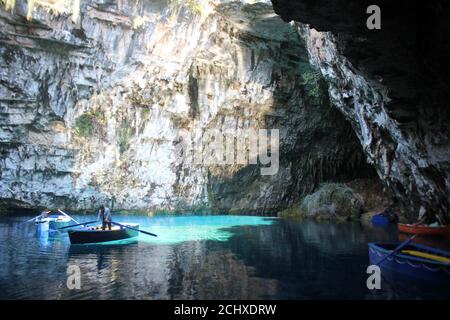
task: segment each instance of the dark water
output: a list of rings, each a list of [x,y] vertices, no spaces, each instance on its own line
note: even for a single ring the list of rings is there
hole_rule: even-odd
[[[394,230],[376,229],[356,223],[336,223],[301,221],[244,216],[198,216],[164,217],[116,216],[117,221],[139,222],[142,228],[158,234],[158,239],[141,235],[137,241],[120,242],[108,245],[70,246],[67,234],[39,232],[33,224],[22,225],[18,223],[28,218],[1,218],[0,223],[0,299],[7,299],[439,299],[446,298],[441,288],[419,288],[413,283],[395,284],[383,279],[381,290],[369,291],[366,286],[368,260],[367,243],[371,241],[396,241],[398,236]],[[81,272],[81,290],[70,290],[66,287],[68,265],[78,265]],[[92,217],[75,217],[82,221],[91,221]]]

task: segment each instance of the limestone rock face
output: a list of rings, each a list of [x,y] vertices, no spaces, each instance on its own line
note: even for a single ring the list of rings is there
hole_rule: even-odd
[[[370,16],[365,12],[372,1],[351,1],[335,0],[301,1],[273,0],[274,9],[286,22],[293,21],[306,44],[312,63],[318,67],[326,80],[332,104],[346,117],[357,135],[369,162],[373,164],[380,178],[402,204],[410,220],[416,220],[421,207],[432,215],[438,215],[444,223],[448,220],[450,204],[450,143],[448,98],[450,92],[447,78],[449,46],[448,37],[450,33],[448,21],[449,3],[442,1],[419,3],[407,1],[377,1],[381,11],[381,30],[369,30],[366,26],[366,19]]]
[[[76,210],[89,210],[104,202],[116,209],[143,210],[178,210],[205,209],[226,212],[262,212],[286,207],[324,180],[340,180],[372,174],[364,158],[356,136],[342,115],[330,106],[326,85],[318,69],[311,64],[306,45],[299,36],[298,28],[282,21],[274,12],[269,1],[200,1],[194,6],[171,1],[82,1],[78,22],[74,23],[67,14],[55,16],[39,8],[35,9],[32,21],[26,21],[26,5],[19,0],[13,13],[0,10],[0,174],[0,199],[9,206],[33,207],[38,206],[61,207]],[[279,129],[279,169],[275,175],[261,175],[261,164],[210,165],[203,163],[192,163],[178,153],[185,133],[190,134],[192,143],[187,150],[190,154],[205,156],[208,150],[198,143],[209,129],[240,137],[245,130]]]
[[[330,183],[323,184],[313,193],[304,197],[300,204],[294,206],[279,213],[279,216],[283,217],[304,218],[311,218],[319,220],[338,220],[340,221],[355,220],[359,219],[363,210],[363,205],[361,201],[351,188],[343,184]]]

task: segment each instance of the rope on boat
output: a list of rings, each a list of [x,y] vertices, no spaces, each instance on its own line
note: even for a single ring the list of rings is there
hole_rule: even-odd
[[[395,260],[397,263],[402,264],[402,265],[407,263],[408,262],[404,261],[403,262],[399,260]],[[392,261],[393,259],[392,257],[390,260]],[[389,258],[387,259],[389,260]]]
[[[392,261],[395,259],[395,262],[402,265],[406,263],[410,266],[417,269],[418,268],[422,268],[422,267],[432,272],[436,272],[443,271],[446,273],[450,275],[450,270],[448,270],[448,268],[441,267],[433,268],[426,265],[422,263],[417,264],[414,264],[408,260],[401,260],[397,258],[392,257],[388,257],[387,260]],[[373,253],[377,254],[380,257],[386,256],[384,255],[370,247],[369,250]]]

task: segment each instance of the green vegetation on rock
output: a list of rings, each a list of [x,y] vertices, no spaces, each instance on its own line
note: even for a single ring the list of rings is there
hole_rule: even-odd
[[[313,71],[309,71],[302,73],[301,78],[302,76],[302,85],[304,85],[306,89],[309,96],[315,98],[317,98],[321,96],[321,84],[322,76],[320,72],[316,70],[311,70]]]
[[[297,204],[294,205],[284,210],[279,212],[278,215],[279,217],[290,218],[303,218],[302,214],[301,214],[299,205]]]
[[[127,118],[123,118],[119,128],[118,145],[120,154],[123,154],[129,147],[129,140],[132,132],[132,128],[131,128],[129,119]]]
[[[104,121],[104,114],[99,111],[90,111],[83,114],[78,117],[75,121],[75,129],[77,134],[83,137],[87,138],[92,136],[96,134],[100,134],[102,132],[102,128]]]

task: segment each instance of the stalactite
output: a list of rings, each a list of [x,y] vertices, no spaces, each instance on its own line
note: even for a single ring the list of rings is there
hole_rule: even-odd
[[[80,12],[81,0],[73,0],[72,7],[72,21],[73,23],[77,23],[79,18]]]
[[[33,13],[35,5],[35,0],[28,0],[27,5],[27,15],[26,17],[28,21],[32,20]]]

